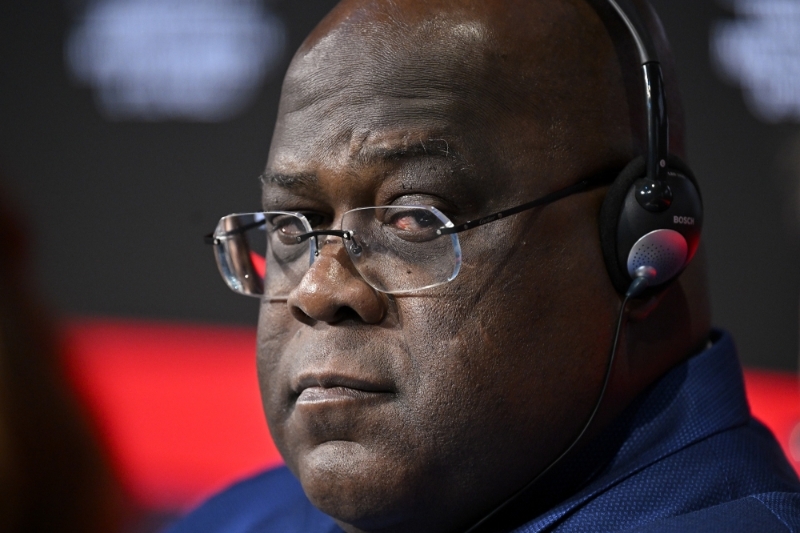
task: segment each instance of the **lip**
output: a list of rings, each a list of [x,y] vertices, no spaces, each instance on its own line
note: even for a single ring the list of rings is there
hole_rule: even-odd
[[[389,384],[380,380],[372,379],[365,379],[348,376],[329,374],[322,374],[318,375],[307,375],[300,377],[292,388],[296,396],[295,403],[299,405],[349,401],[367,401],[385,398],[395,394],[393,387]]]

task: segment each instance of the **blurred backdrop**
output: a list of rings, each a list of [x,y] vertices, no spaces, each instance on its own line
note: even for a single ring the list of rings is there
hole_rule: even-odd
[[[39,283],[52,307],[66,316],[100,316],[253,325],[258,303],[233,294],[222,283],[202,238],[223,214],[259,209],[259,175],[266,160],[282,76],[294,49],[335,2],[327,0],[11,0],[0,6],[0,168],[9,181],[4,186],[27,215],[36,239],[35,260]],[[689,158],[702,184],[706,206],[705,245],[709,260],[715,324],[733,330],[746,365],[789,370],[797,368],[800,259],[800,3],[795,0],[654,0],[676,53],[687,118]]]

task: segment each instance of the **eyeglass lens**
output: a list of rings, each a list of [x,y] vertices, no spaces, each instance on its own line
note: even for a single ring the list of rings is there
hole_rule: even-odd
[[[450,281],[457,275],[462,259],[457,235],[436,236],[436,229],[453,225],[444,215],[434,208],[425,206],[389,206],[360,208],[345,213],[342,220],[342,229],[350,234],[350,238],[343,240],[346,251],[356,269],[366,282],[379,291],[390,293],[398,293],[428,288]],[[268,212],[232,215],[222,218],[214,233],[216,257],[220,272],[230,288],[242,294],[277,299],[286,298],[304,277],[318,252],[317,245],[328,246],[329,237],[302,239],[299,243],[297,237],[313,231],[306,218],[296,213]]]

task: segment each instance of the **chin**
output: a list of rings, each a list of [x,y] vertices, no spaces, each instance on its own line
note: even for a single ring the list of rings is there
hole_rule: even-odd
[[[377,453],[356,442],[346,441],[330,441],[316,446],[297,461],[295,473],[299,478],[305,492],[312,504],[342,524],[349,524],[362,531],[381,530],[391,531],[400,526],[415,514],[419,503],[427,496],[417,489],[423,484],[415,482],[415,477],[407,470],[409,462],[388,459],[385,452]]]

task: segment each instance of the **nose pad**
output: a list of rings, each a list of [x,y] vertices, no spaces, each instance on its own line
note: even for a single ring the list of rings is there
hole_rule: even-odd
[[[363,250],[360,244],[356,240],[355,236],[352,236],[345,244],[349,251],[353,256],[358,257],[362,254]]]
[[[324,240],[320,241],[318,237],[314,237],[315,242],[314,251],[314,257],[320,257],[323,247],[330,244],[336,244],[341,243],[341,239],[337,238],[334,236],[324,236]]]

